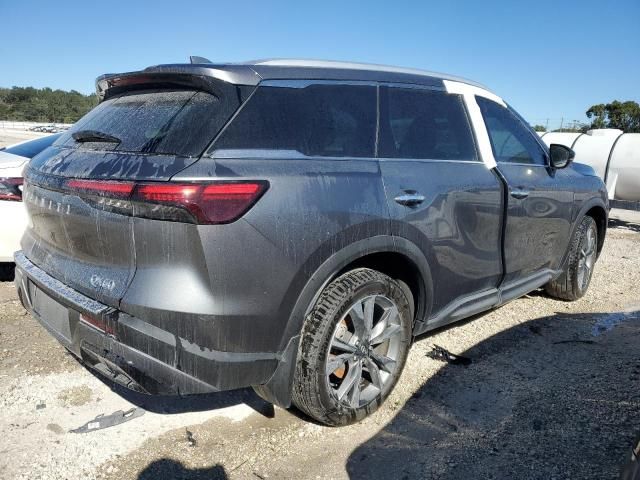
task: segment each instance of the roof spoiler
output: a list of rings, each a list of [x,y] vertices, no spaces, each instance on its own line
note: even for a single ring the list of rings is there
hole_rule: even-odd
[[[107,75],[100,77],[96,80],[96,91],[99,101],[102,101],[125,91],[154,88],[190,88],[207,91],[213,94],[217,90],[214,85],[215,81],[213,77],[194,75],[189,72],[147,72],[142,71],[122,74],[117,74]]]
[[[102,75],[96,79],[96,92],[100,102],[124,91],[153,88],[188,88],[206,91],[218,95],[225,86],[232,87],[239,85],[256,86],[262,78],[253,69],[245,65],[225,65],[203,64],[193,64],[160,65],[147,68],[141,71]]]

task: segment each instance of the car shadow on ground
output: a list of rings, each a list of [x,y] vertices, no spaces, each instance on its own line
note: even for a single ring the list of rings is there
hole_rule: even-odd
[[[471,358],[473,363],[468,366],[446,364],[416,392],[393,419],[377,434],[352,452],[345,466],[350,478],[430,478],[447,479],[480,478],[486,479],[617,478],[635,435],[640,428],[640,311],[606,315],[590,314],[558,314],[525,322],[481,342],[464,352],[453,352]],[[608,317],[622,319],[609,331]],[[429,342],[429,336],[422,336],[418,342]]]
[[[609,228],[617,228],[626,229],[635,232],[640,232],[640,224],[638,223],[628,221],[618,218],[609,218],[609,225],[608,223]]]
[[[220,465],[216,465],[212,467],[191,469],[187,468],[180,462],[169,459],[160,459],[149,464],[138,476],[138,480],[178,479],[183,480],[223,480],[229,478],[224,468]]]
[[[270,418],[274,416],[274,406],[261,398],[250,388],[202,394],[188,395],[150,395],[129,389],[112,381],[86,365],[82,364],[86,370],[122,398],[138,407],[154,413],[169,414],[178,414],[192,412],[211,411],[237,405],[244,404],[250,407],[258,413]]]

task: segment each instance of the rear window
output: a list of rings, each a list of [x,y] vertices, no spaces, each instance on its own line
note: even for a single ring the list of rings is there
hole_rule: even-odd
[[[32,158],[39,153],[53,144],[60,136],[60,133],[47,136],[2,149],[2,151],[8,153],[28,158]]]
[[[129,93],[104,101],[80,120],[55,144],[67,147],[99,149],[128,152],[167,154],[186,156],[197,156],[201,154],[230,115],[221,106],[218,98],[206,92],[189,90],[180,91],[145,91]],[[72,138],[73,133],[85,130],[99,132],[119,139],[120,143],[104,142],[77,142]]]
[[[376,131],[376,90],[373,86],[313,84],[299,88],[274,86],[263,86],[259,88],[216,142],[214,146],[217,156],[225,151],[252,150],[287,152],[294,155],[330,157],[373,157]]]
[[[461,99],[458,95],[450,95],[443,92],[415,88],[383,87],[381,91],[381,115],[379,156],[389,158],[467,160],[478,160],[469,124]]]

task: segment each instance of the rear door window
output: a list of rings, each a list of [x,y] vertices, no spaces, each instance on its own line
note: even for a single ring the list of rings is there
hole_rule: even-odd
[[[197,156],[201,154],[230,115],[220,104],[220,100],[213,95],[202,91],[182,90],[180,91],[151,91],[133,92],[106,100],[90,112],[78,122],[55,144],[76,148],[82,147],[126,152],[168,154],[187,156]],[[104,142],[77,142],[72,138],[73,133],[83,130],[96,131],[119,139],[120,143]]]
[[[238,154],[240,150],[277,151],[282,154],[328,157],[374,157],[376,122],[376,90],[375,86],[331,84],[303,84],[298,89],[292,81],[285,86],[261,86],[247,102],[232,122],[223,132],[214,145],[215,155]]]
[[[477,160],[475,147],[467,116],[460,97],[456,95],[450,95],[443,92],[417,88],[381,87],[381,102],[379,156],[387,158],[465,160]]]

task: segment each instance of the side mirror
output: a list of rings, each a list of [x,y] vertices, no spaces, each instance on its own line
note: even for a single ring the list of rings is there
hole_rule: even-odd
[[[566,168],[573,160],[575,156],[575,152],[570,148],[563,145],[557,144],[551,144],[549,148],[550,148],[550,158],[551,166],[555,169],[559,169]]]

